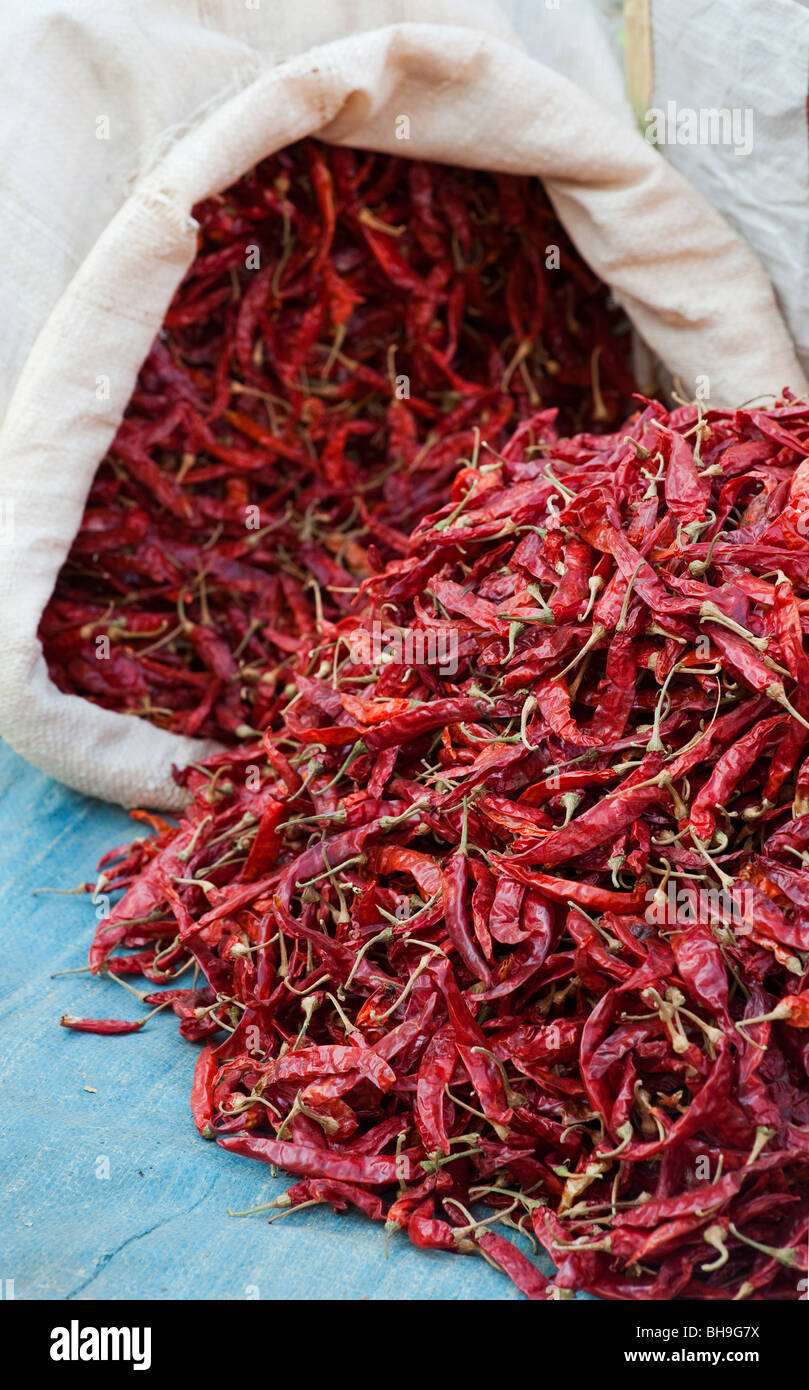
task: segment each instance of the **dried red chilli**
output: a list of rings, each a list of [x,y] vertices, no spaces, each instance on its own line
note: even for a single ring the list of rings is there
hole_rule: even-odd
[[[627,323],[573,249],[536,180],[408,161],[305,141],[265,160],[231,188],[197,206],[198,252],[143,366],[123,422],[93,484],[78,535],[41,621],[40,634],[51,677],[60,688],[184,734],[214,736],[228,745],[276,724],[295,657],[307,654],[351,605],[356,587],[385,557],[405,553],[410,526],[440,504],[459,457],[474,453],[477,428],[496,449],[523,415],[545,405],[558,407],[565,428],[601,428],[622,418],[632,388]]]
[[[61,1026],[76,1031],[105,1035],[128,1034],[139,1031],[143,1024],[143,1019],[135,1021],[130,1021],[115,1019],[84,1018],[66,1014],[60,1020]]]
[[[809,552],[803,457],[809,438],[809,408],[787,397],[767,415],[644,407],[617,435],[559,439],[546,414],[521,427],[477,487],[467,466],[447,503],[415,528],[407,554],[367,581],[351,613],[328,629],[330,648],[304,658],[275,732],[179,776],[193,798],[182,824],[104,858],[103,891],[127,890],[99,929],[90,960],[102,972],[123,948],[140,962],[194,963],[206,984],[145,995],[146,1004],[170,1003],[186,1038],[203,1041],[191,1103],[197,1129],[230,1151],[276,1163],[302,1178],[276,1206],[356,1205],[421,1247],[481,1253],[533,1298],[563,1298],[582,1288],[604,1298],[799,1298],[809,1210],[809,830],[799,769],[784,770],[779,749],[802,728],[800,673],[809,618]],[[450,626],[456,640],[452,670],[426,640],[387,660],[363,640],[382,618],[403,635]],[[621,715],[592,738],[614,678],[613,643],[625,640]],[[540,1244],[557,1268],[551,1283],[501,1231],[504,1225]],[[588,565],[595,586],[565,572]]]

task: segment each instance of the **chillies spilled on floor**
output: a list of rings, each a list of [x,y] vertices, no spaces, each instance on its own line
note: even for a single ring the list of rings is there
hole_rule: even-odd
[[[348,612],[321,617],[317,641],[289,676],[282,710],[263,735],[176,774],[192,799],[178,827],[151,818],[154,834],[107,855],[96,891],[123,895],[98,927],[89,962],[96,973],[146,976],[145,1006],[174,1010],[183,1037],[199,1045],[191,1108],[201,1136],[297,1177],[275,1213],[317,1203],[360,1208],[394,1239],[487,1259],[531,1299],[564,1299],[581,1290],[609,1299],[799,1299],[805,1274],[809,1181],[809,542],[809,407],[786,393],[773,409],[726,412],[645,402],[617,433],[559,438],[551,410],[537,410],[498,451],[478,432],[444,502],[418,521],[404,551],[366,579]]]

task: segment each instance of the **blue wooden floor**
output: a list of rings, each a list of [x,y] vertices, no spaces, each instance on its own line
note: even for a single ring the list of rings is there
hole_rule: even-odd
[[[89,896],[33,895],[34,888],[66,888],[93,879],[100,854],[142,832],[122,810],[81,796],[44,777],[0,743],[0,1169],[0,1229],[3,1233],[0,1280],[13,1280],[17,1299],[446,1299],[517,1299],[517,1291],[481,1259],[418,1251],[401,1235],[391,1241],[387,1260],[381,1228],[358,1215],[313,1208],[268,1225],[263,1215],[234,1220],[226,1212],[266,1202],[289,1186],[289,1180],[272,1180],[266,1166],[228,1154],[197,1137],[187,1103],[197,1048],[180,1040],[173,1015],[159,1014],[139,1034],[109,1038],[72,1033],[58,1026],[61,1013],[139,1018],[141,1006],[116,985],[80,974],[51,979],[53,972],[84,966],[95,919]]]

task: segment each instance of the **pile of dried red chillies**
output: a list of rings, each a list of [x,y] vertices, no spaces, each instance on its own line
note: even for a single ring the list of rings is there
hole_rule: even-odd
[[[159,988],[141,995],[149,1008],[172,1007],[184,1038],[201,1043],[191,1106],[200,1133],[228,1150],[279,1166],[299,1179],[277,1206],[355,1206],[419,1246],[484,1256],[532,1299],[564,1298],[581,1289],[606,1299],[797,1299],[805,1272],[809,1181],[809,658],[809,407],[786,394],[775,409],[724,412],[646,404],[617,434],[558,438],[548,410],[522,424],[498,454],[477,438],[455,476],[450,497],[416,526],[404,553],[365,581],[350,613],[321,621],[317,642],[289,678],[277,724],[256,740],[179,775],[193,797],[183,822],[107,856],[97,891],[127,890],[97,930],[90,965],[115,977],[140,974]],[[70,1025],[108,1032],[141,1026],[70,1019]],[[533,1259],[544,1250],[557,1270],[550,1283]]]
[[[313,646],[321,619],[336,620],[352,606],[358,583],[390,556],[405,555],[411,525],[442,503],[459,458],[470,453],[475,426],[497,448],[528,413],[553,403],[565,431],[618,426],[633,390],[626,319],[573,249],[537,180],[439,166],[306,142],[273,155],[226,192],[196,207],[200,249],[142,369],[124,420],[92,487],[80,530],[40,625],[49,674],[59,688],[182,734],[216,737],[226,745],[262,732],[276,720],[290,664]]]

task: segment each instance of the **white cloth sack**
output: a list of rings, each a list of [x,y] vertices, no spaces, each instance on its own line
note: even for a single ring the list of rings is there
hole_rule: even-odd
[[[806,117],[809,80],[809,0],[713,0],[709,6],[700,0],[629,0],[627,7],[627,40],[634,59],[633,98],[639,117],[661,126],[660,151],[754,248],[770,277],[804,370],[809,372],[809,124]],[[696,114],[696,141],[687,127]],[[713,124],[709,118],[712,112],[723,113]]]
[[[15,287],[4,313],[3,387],[15,382],[0,435],[0,612],[3,659],[0,663],[0,734],[40,768],[80,790],[122,803],[176,808],[182,800],[169,769],[205,755],[212,745],[174,735],[59,692],[49,679],[35,630],[77,529],[93,475],[116,431],[140,367],[195,249],[194,203],[229,184],[264,156],[306,135],[381,151],[541,177],[575,244],[627,311],[649,346],[685,384],[708,372],[715,404],[732,404],[788,385],[801,392],[805,383],[766,276],[751,251],[637,132],[611,57],[588,6],[566,0],[561,9],[485,0],[315,0],[302,7],[268,0],[143,0],[88,7],[80,0],[29,0],[5,26],[0,225],[5,282]],[[532,55],[547,54],[571,71],[579,42],[580,87]],[[110,399],[96,398],[97,377],[109,377]],[[402,114],[410,118],[410,140],[397,139]]]

